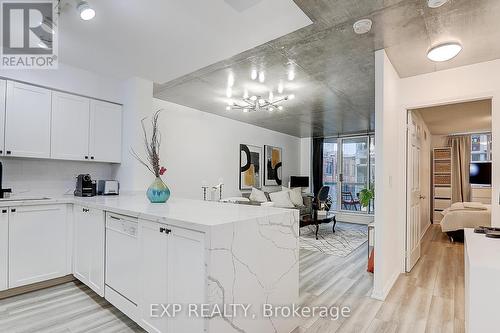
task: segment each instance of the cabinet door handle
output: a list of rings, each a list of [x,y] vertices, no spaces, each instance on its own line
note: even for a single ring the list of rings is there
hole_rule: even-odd
[[[94,156],[91,156],[90,159],[93,160],[94,160]]]
[[[16,209],[11,209],[11,212],[14,212],[12,213],[16,212]]]
[[[89,212],[89,209],[83,208],[82,207],[82,211],[85,212]]]
[[[0,154],[3,154],[3,150],[0,150]]]
[[[12,154],[11,153],[11,151],[7,150],[6,153],[8,155]]]
[[[7,213],[7,209],[3,209],[2,212],[2,213],[6,214],[4,213]]]
[[[86,159],[88,159],[88,156],[83,157]]]
[[[159,229],[160,233],[164,233],[166,230],[166,228],[160,227]]]
[[[166,228],[165,231],[166,234],[169,234],[173,231],[170,229]]]

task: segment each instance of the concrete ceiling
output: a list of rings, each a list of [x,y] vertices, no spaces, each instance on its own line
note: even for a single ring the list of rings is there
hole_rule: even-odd
[[[295,0],[295,2],[314,23],[301,29],[239,54],[174,80],[155,85],[155,97],[299,137],[325,136],[374,130],[374,50],[385,48],[390,59],[401,77],[410,76],[500,58],[500,0],[452,0],[436,10],[428,8],[425,0]],[[272,88],[275,94],[279,79],[285,79],[285,93],[294,93],[297,98],[284,104],[285,110],[281,112],[257,112],[225,111],[228,100],[225,95],[228,74],[232,71],[236,77],[232,98],[241,97],[245,88],[252,94],[264,94]],[[461,54],[449,62],[437,64],[426,59],[426,52],[431,47],[444,41],[460,41],[464,48]],[[355,35],[351,25],[360,18],[370,18],[373,22],[372,32],[364,35]],[[266,80],[263,85],[250,79],[251,67],[263,68],[266,73]],[[296,69],[296,78],[291,82],[286,80],[287,65],[291,61]]]
[[[311,24],[310,19],[290,0],[93,0],[87,0],[97,12],[95,18],[90,21],[81,21],[75,8],[76,0],[62,0],[62,10],[59,19],[59,52],[60,62],[64,63],[121,79],[137,76],[156,82],[165,82],[244,51]]]
[[[423,108],[416,110],[427,125],[431,134],[436,135],[445,135],[463,133],[491,131],[492,123],[492,118],[491,99],[471,102],[452,104],[433,107]]]

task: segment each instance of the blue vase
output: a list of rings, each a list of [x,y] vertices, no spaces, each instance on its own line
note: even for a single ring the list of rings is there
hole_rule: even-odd
[[[164,203],[169,199],[170,195],[170,191],[168,187],[162,180],[160,177],[157,177],[153,183],[151,184],[146,193],[147,197],[151,203]]]

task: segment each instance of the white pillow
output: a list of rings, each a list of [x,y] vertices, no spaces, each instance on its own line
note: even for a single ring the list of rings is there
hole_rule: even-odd
[[[301,190],[301,188],[299,187],[291,189],[287,188],[283,186],[282,189],[284,191],[289,191],[289,195],[292,202],[295,206],[303,206],[304,204],[302,195]]]
[[[295,207],[293,203],[290,198],[289,192],[291,191],[284,191],[274,192],[269,194],[272,202],[274,202],[276,207],[287,208],[293,208]]]
[[[259,190],[255,188],[252,188],[252,191],[249,197],[249,198],[251,201],[262,202],[266,202],[268,201],[264,191]]]

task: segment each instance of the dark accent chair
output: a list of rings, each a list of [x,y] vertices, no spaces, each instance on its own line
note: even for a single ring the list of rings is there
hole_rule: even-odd
[[[328,186],[322,186],[319,191],[317,196],[314,199],[312,205],[313,209],[318,210],[321,208],[321,204],[325,203],[327,200],[329,195],[330,187]]]
[[[357,199],[354,198],[351,192],[344,192],[343,190],[342,195],[342,207],[347,210],[353,210],[352,208],[357,211],[360,210],[360,203],[359,199],[355,198]]]

